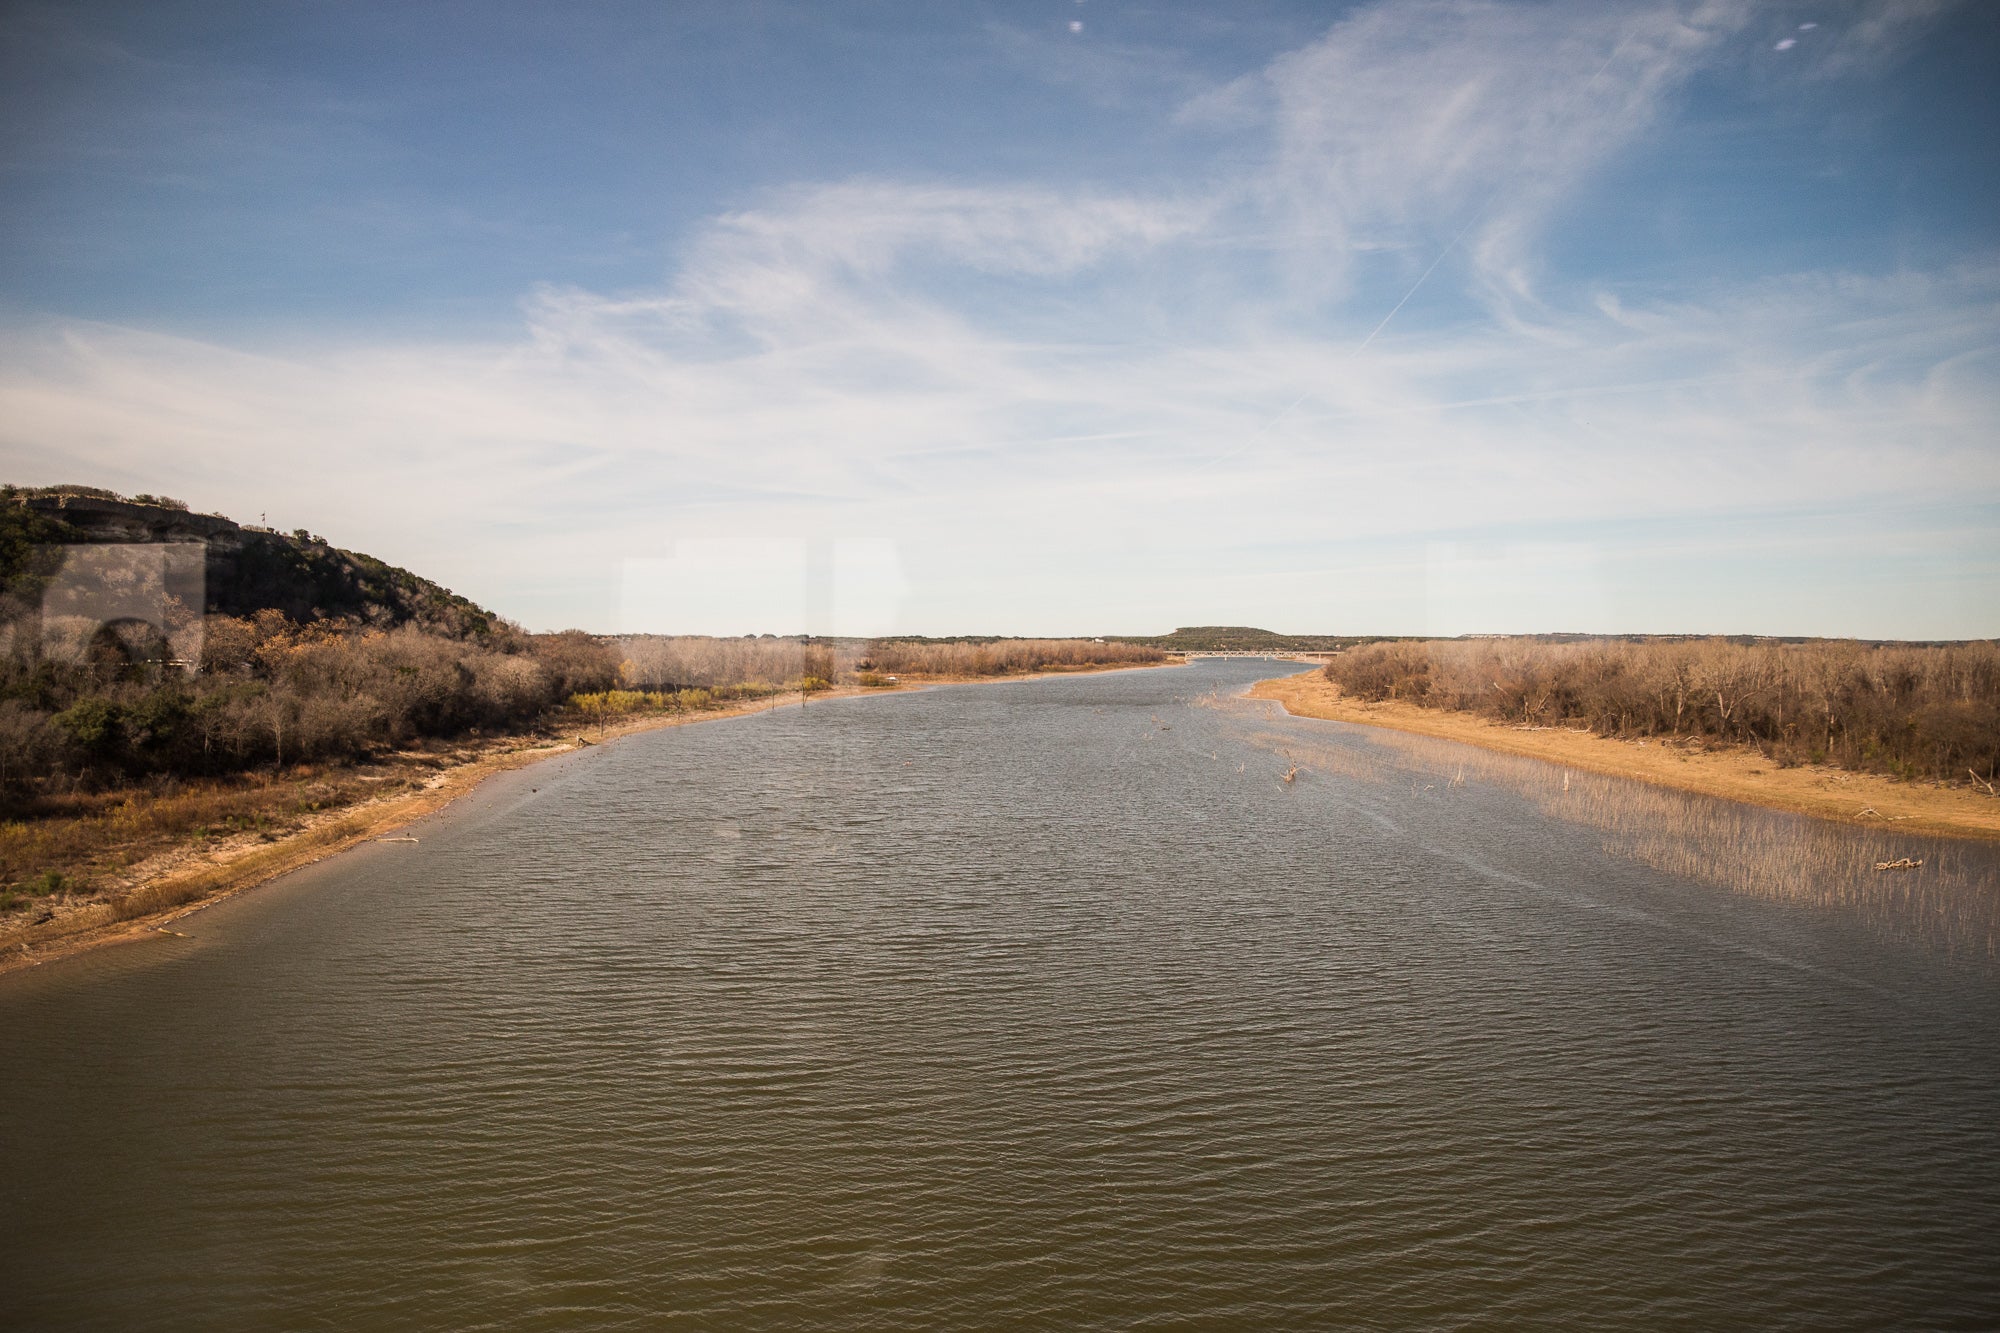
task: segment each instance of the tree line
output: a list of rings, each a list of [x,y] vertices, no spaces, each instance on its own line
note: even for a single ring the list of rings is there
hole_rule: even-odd
[[[618,656],[610,647],[581,632],[535,636],[505,625],[485,634],[457,637],[410,625],[384,630],[341,619],[300,623],[269,609],[249,617],[206,616],[198,671],[163,665],[110,631],[100,634],[89,652],[70,660],[18,651],[0,659],[0,798],[12,806],[50,784],[104,786],[157,775],[218,776],[268,764],[351,759],[423,738],[534,724],[581,692],[608,688],[617,680]]]
[[[635,636],[622,641],[624,684],[635,690],[666,691],[747,685],[784,686],[803,681],[840,682],[861,678],[912,675],[985,677],[1054,669],[1157,663],[1167,655],[1157,647],[1079,639],[879,640],[825,640],[683,636]]]
[[[650,636],[616,641],[578,631],[532,635],[498,620],[485,632],[456,634],[413,624],[386,629],[342,617],[299,622],[269,608],[247,617],[203,616],[200,656],[192,671],[167,663],[164,643],[144,627],[101,630],[82,653],[43,654],[34,635],[21,636],[0,660],[0,812],[23,813],[41,791],[105,788],[161,776],[217,777],[268,766],[355,760],[411,742],[648,711],[708,709],[735,700],[856,680],[874,684],[896,674],[987,676],[1050,668],[1160,661],[1159,650],[1076,640],[1012,640],[981,643],[876,642]]]
[[[1328,663],[1323,674],[1345,692],[1366,701],[1399,700],[1421,707],[1466,712],[1515,725],[1576,726],[1607,736],[1750,745],[1782,766],[1816,762],[1916,779],[1993,781],[2000,762],[2000,643],[1985,641],[1939,645],[1873,645],[1847,640],[1749,643],[1713,638],[1701,640],[1605,640],[1565,643],[1520,639],[1378,643],[1350,650]]]
[[[868,644],[856,655],[855,670],[902,675],[921,674],[984,677],[1045,670],[1127,665],[1135,666],[1161,662],[1168,654],[1156,646],[1077,639],[1010,639],[990,642],[951,642],[884,640]]]

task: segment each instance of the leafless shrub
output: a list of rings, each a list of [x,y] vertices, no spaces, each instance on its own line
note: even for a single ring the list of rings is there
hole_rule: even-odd
[[[356,757],[379,747],[533,722],[579,692],[610,687],[617,679],[618,656],[601,641],[579,632],[534,637],[505,626],[494,633],[459,637],[410,626],[385,630],[332,619],[299,624],[272,610],[246,618],[207,616],[198,672],[113,651],[54,662],[27,649],[0,659],[0,798],[13,804],[65,782],[89,787],[132,781],[151,775],[216,776],[267,763],[287,764]]]
[[[1162,661],[1166,655],[1162,650],[1147,646],[1076,639],[1009,639],[983,643],[881,640],[867,644],[862,656],[872,671],[900,675],[994,676],[1057,668],[1117,665],[1140,665]]]
[[[1948,645],[1871,645],[1843,640],[1745,643],[1726,639],[1553,642],[1527,639],[1376,643],[1341,654],[1324,669],[1327,678],[1364,701],[1392,699],[1519,724],[1584,727],[1602,735],[1752,745],[1782,764],[1814,762],[1905,776],[1955,780],[1966,769],[1991,776],[2000,762],[2000,644],[1987,641]]]
[[[848,681],[860,675],[992,676],[1056,668],[1152,663],[1165,659],[1164,651],[1152,647],[1074,639],[967,641],[892,640],[828,642],[770,638],[738,639],[692,636],[639,636],[622,641],[624,685],[635,689],[662,690],[742,685],[793,686],[805,679]]]
[[[637,636],[621,641],[623,683],[641,690],[705,689],[742,684],[781,686],[807,675],[805,667],[806,643],[796,639],[758,638],[717,638],[705,636]]]

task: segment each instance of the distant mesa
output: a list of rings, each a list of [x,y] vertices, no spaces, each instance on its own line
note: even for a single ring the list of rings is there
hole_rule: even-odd
[[[1239,652],[1268,653],[1335,652],[1363,643],[1377,641],[1381,636],[1288,635],[1253,627],[1231,626],[1180,627],[1170,634],[1150,637],[1107,636],[1112,641],[1154,647],[1173,652]]]

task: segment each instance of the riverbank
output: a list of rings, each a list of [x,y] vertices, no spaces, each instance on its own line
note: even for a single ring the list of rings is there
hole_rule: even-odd
[[[240,796],[277,795],[281,800],[262,803],[285,813],[233,819],[226,832],[183,837],[115,872],[92,893],[55,895],[0,920],[0,974],[173,929],[173,923],[235,895],[372,839],[387,837],[451,804],[493,775],[642,732],[715,721],[849,697],[902,693],[942,685],[1002,682],[1180,664],[1172,661],[1140,666],[1068,667],[1016,675],[905,677],[892,686],[846,685],[814,693],[804,705],[796,693],[739,701],[697,711],[636,713],[609,719],[571,720],[563,735],[511,734],[403,752],[366,764],[269,776],[262,787],[233,793]],[[256,810],[254,799],[235,803],[244,810]]]
[[[1399,702],[1364,703],[1346,695],[1317,670],[1257,683],[1248,697],[1278,702],[1295,715],[1383,728],[1454,741],[1579,769],[1845,823],[1922,833],[2000,841],[2000,800],[1981,791],[1914,783],[1820,766],[1779,767],[1756,751],[1664,743],[1658,740],[1623,741],[1580,730],[1507,726],[1467,714],[1425,709]]]

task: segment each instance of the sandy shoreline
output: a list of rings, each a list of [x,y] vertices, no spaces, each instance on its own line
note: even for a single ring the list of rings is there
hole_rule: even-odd
[[[1461,713],[1440,712],[1393,701],[1371,704],[1346,697],[1316,670],[1257,683],[1248,697],[1276,701],[1294,715],[1385,728],[1454,741],[1588,771],[1849,824],[1908,832],[2000,841],[2000,800],[1983,792],[1903,781],[1820,766],[1781,768],[1753,750],[1675,747],[1656,741],[1620,741],[1579,730],[1511,727]]]
[[[267,843],[246,842],[205,855],[184,847],[138,866],[131,894],[148,895],[161,903],[160,909],[120,919],[111,904],[89,905],[43,927],[31,925],[0,935],[0,975],[161,932],[172,933],[173,923],[255,887],[369,841],[389,836],[447,807],[494,775],[643,732],[724,720],[802,705],[796,693],[742,701],[695,713],[637,715],[599,727],[591,723],[582,735],[555,741],[516,736],[488,741],[475,758],[443,768],[418,791],[402,791],[318,815],[293,832]],[[1012,676],[911,678],[893,686],[844,686],[812,695],[812,702],[913,692],[937,686],[1021,682],[1063,676],[1181,665],[1169,662],[1040,672]]]
[[[1278,702],[1291,714],[1398,730],[1690,792],[1852,824],[1920,833],[2000,841],[2000,799],[1967,790],[1928,786],[1820,767],[1778,768],[1753,751],[1680,749],[1653,742],[1624,742],[1566,729],[1526,729],[1389,702],[1369,705],[1346,697],[1314,670],[1258,682],[1248,697]],[[273,842],[244,842],[205,853],[185,847],[137,867],[132,892],[157,899],[159,909],[119,920],[109,903],[85,907],[56,922],[17,929],[0,946],[0,975],[174,928],[173,923],[252,888],[371,840],[390,836],[450,805],[494,775],[639,733],[802,706],[796,696],[771,696],[698,713],[636,716],[561,741],[512,736],[488,741],[473,758],[443,768],[416,791],[405,790],[321,814]],[[1182,664],[1170,662],[1005,676],[910,679],[890,688],[848,686],[815,695],[814,701],[904,693],[945,685],[1006,683]]]

